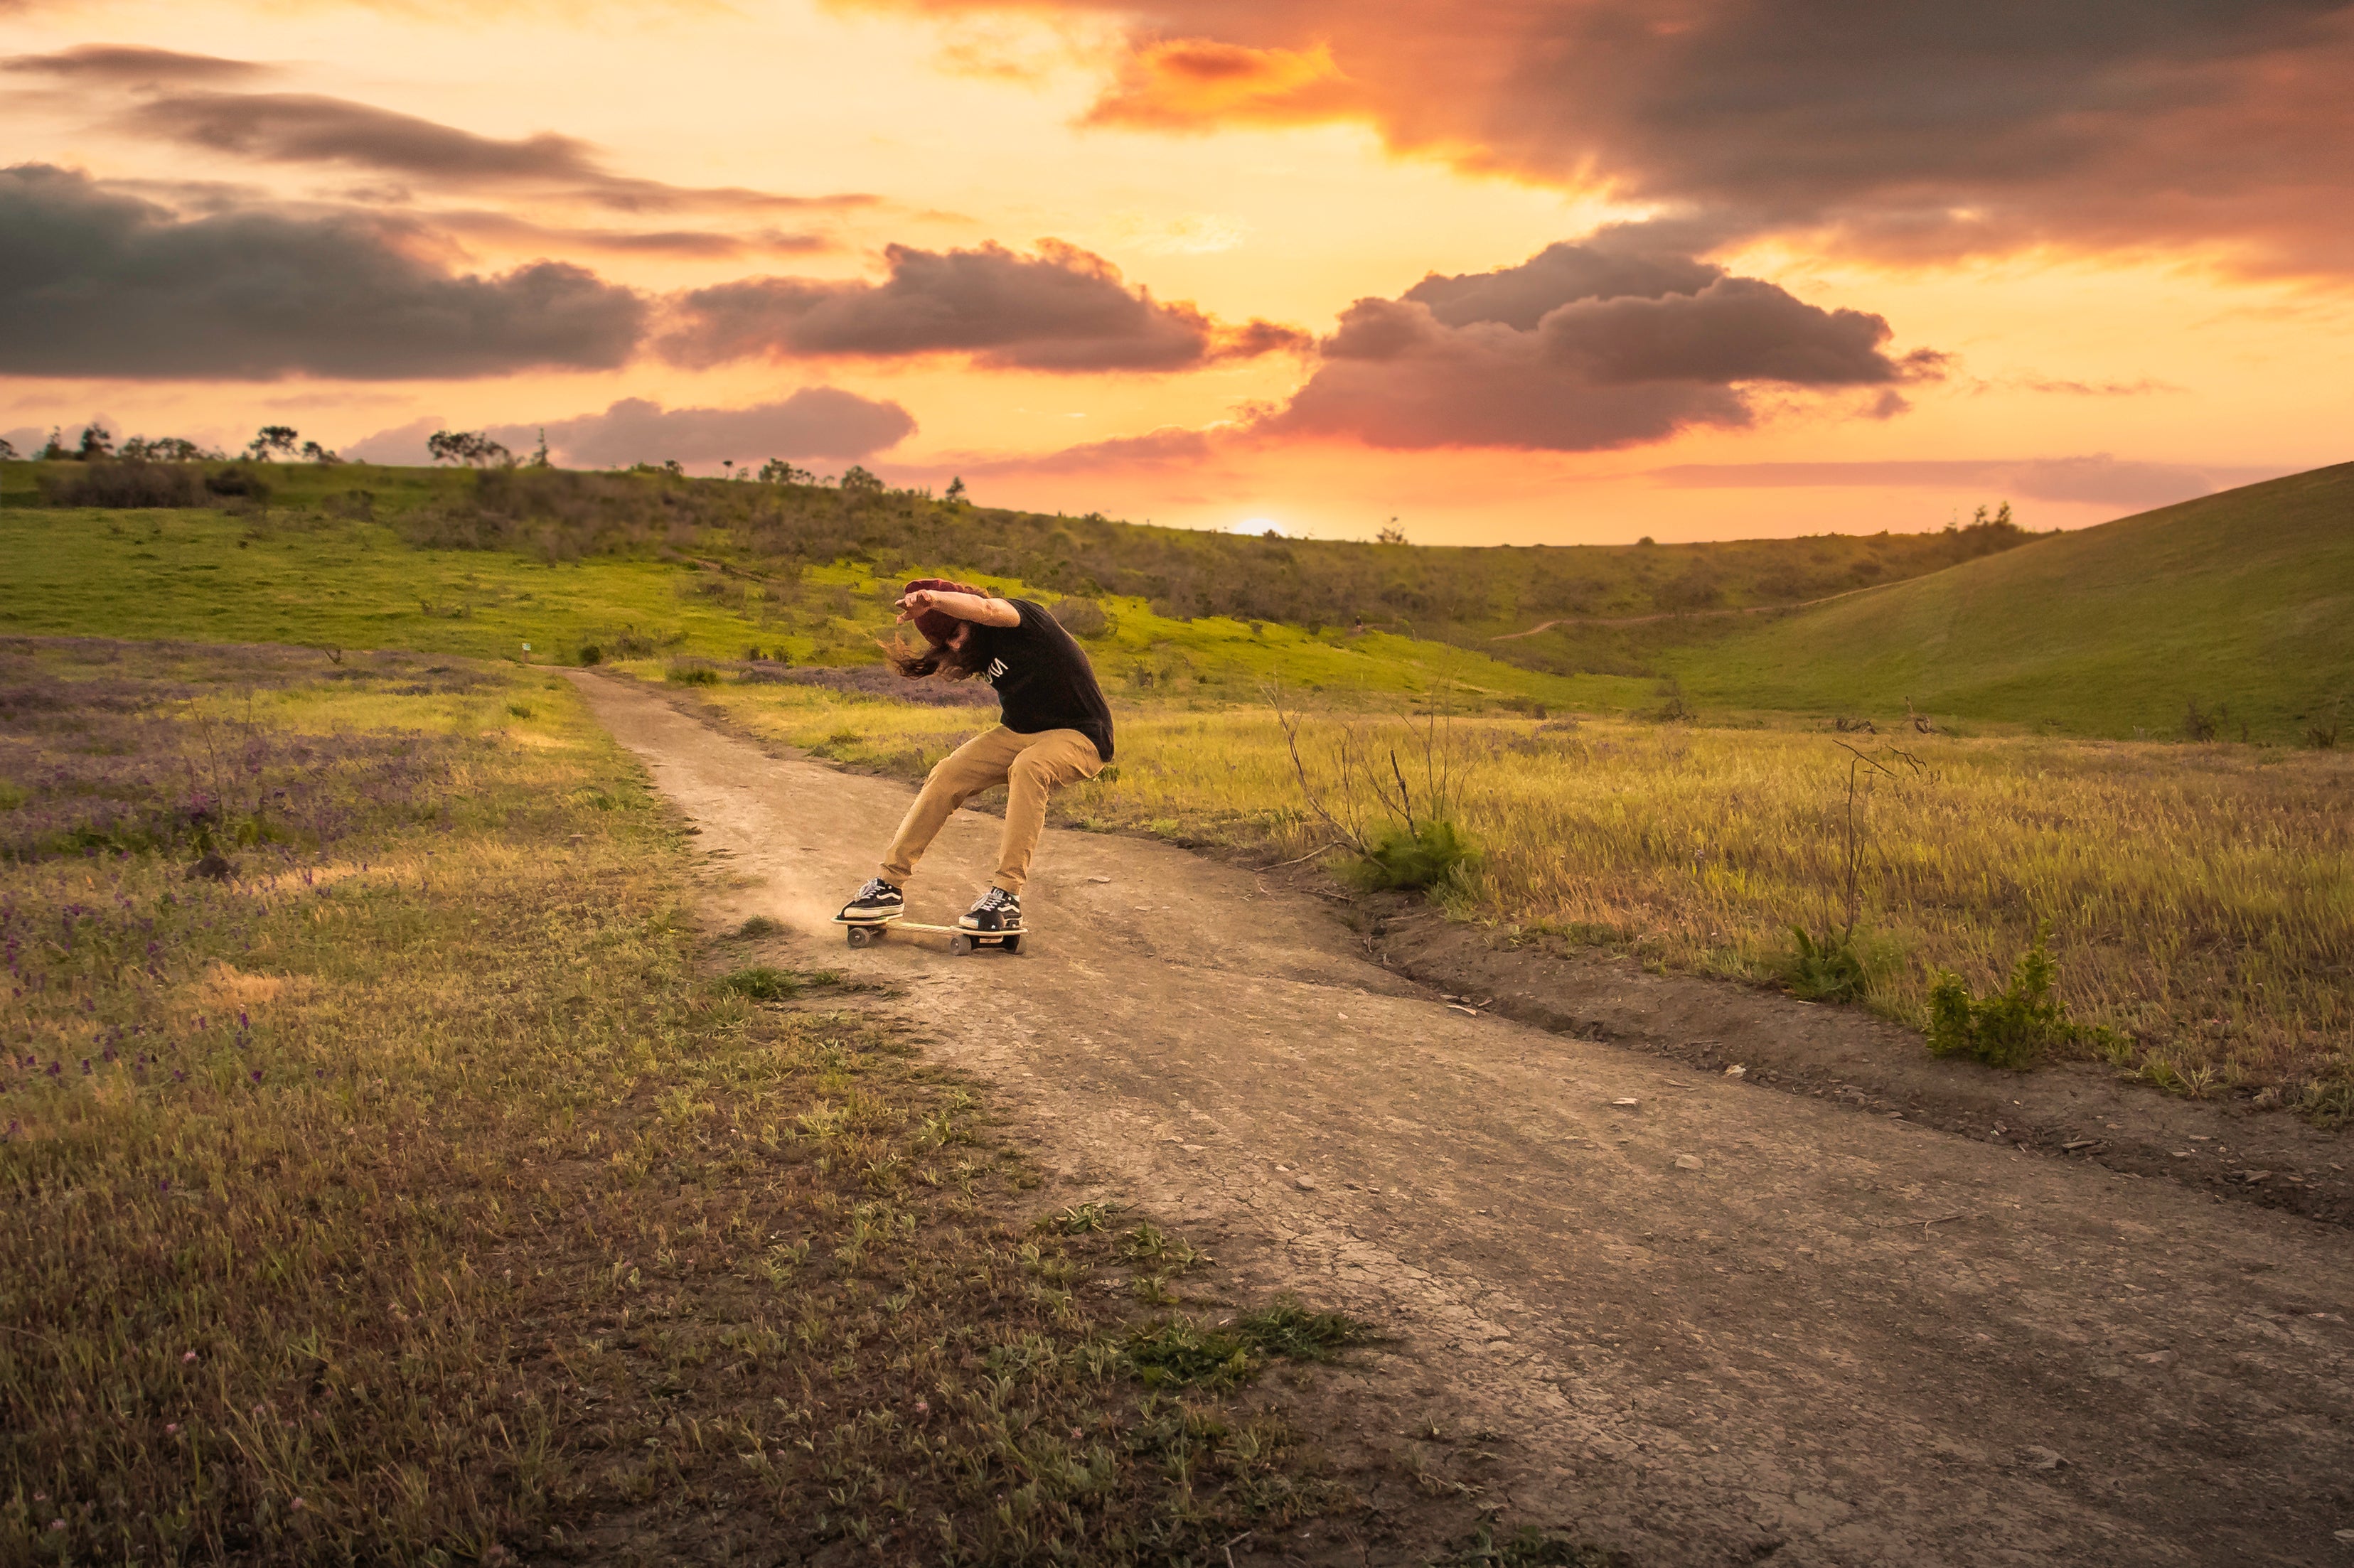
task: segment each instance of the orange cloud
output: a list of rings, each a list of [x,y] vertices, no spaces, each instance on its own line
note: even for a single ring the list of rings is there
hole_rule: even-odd
[[[1085,123],[1170,131],[1206,130],[1225,123],[1299,124],[1365,112],[1358,89],[1340,69],[1328,44],[1318,41],[1301,48],[1257,48],[1205,38],[1136,41],[1120,61],[1114,81],[1087,114]]]
[[[1310,0],[1162,0],[1151,20],[1177,36],[1137,33],[1086,123],[1190,132],[1226,123],[1295,124],[1362,115],[1396,149],[1443,156],[1461,167],[1696,214],[1725,239],[1772,233],[1881,260],[1936,262],[2050,245],[2115,252],[2197,249],[2246,271],[2333,275],[2354,273],[2354,168],[2341,154],[2354,130],[2354,5],[2339,0],[2084,0],[2075,6],[1957,6],[1937,0],[1536,0],[1469,7],[1450,0],[1392,0],[1376,6]],[[1129,0],[858,0],[952,17],[1040,10],[1112,19],[1134,15]]]

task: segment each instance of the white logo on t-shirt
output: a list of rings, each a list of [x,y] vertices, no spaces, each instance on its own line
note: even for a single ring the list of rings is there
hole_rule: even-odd
[[[1009,667],[1002,659],[992,659],[985,672],[985,678],[992,682],[997,680],[1008,673]]]

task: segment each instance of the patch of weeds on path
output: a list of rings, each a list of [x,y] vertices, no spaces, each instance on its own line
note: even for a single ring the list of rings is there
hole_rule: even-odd
[[[12,643],[1,651],[0,745],[59,765],[22,776],[54,782],[93,757],[106,790],[39,787],[0,880],[0,927],[15,972],[0,1017],[0,1561],[786,1561],[1125,1563],[1214,1561],[1217,1543],[1351,1505],[1278,1409],[1239,1407],[1225,1377],[1142,1379],[1124,1305],[1076,1291],[1119,1243],[1109,1230],[1033,1234],[1023,1193],[1037,1178],[981,1129],[981,1105],[879,1016],[782,1009],[705,977],[689,908],[692,852],[569,693],[529,673],[468,666],[461,680],[352,679],[298,652]],[[1229,1328],[1247,1369],[1282,1346],[1281,1317]],[[234,821],[234,874],[192,878],[189,864]],[[531,695],[528,742],[496,716]],[[233,722],[196,698],[239,685]]]
[[[724,990],[751,1001],[778,1001],[796,999],[806,990],[840,988],[844,978],[836,970],[799,971],[768,965],[754,965],[738,968],[720,976],[717,984]]]
[[[1581,1542],[1562,1532],[1523,1526],[1500,1538],[1494,1520],[1484,1520],[1471,1537],[1432,1563],[1431,1568],[1623,1568],[1629,1561],[1619,1552]]]
[[[1124,1348],[1125,1357],[1148,1386],[1230,1389],[1247,1383],[1274,1360],[1331,1361],[1345,1347],[1370,1340],[1369,1327],[1340,1313],[1313,1311],[1287,1297],[1267,1307],[1211,1324],[1183,1316],[1170,1316],[1130,1331]]]

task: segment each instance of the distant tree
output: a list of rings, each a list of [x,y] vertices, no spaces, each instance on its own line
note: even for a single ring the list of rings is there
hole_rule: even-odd
[[[538,431],[538,442],[528,462],[529,467],[545,469],[552,466],[544,426]]]
[[[804,485],[814,484],[817,476],[811,471],[799,468],[784,460],[771,459],[763,464],[756,476],[761,482]]]
[[[663,471],[673,476],[684,477],[683,464],[677,459],[666,459],[662,466]]]
[[[300,434],[294,428],[280,425],[272,425],[262,428],[248,447],[248,455],[258,461],[274,450],[289,460],[294,455]]]
[[[1377,531],[1376,542],[1384,545],[1405,545],[1408,541],[1405,533],[1395,525],[1399,520],[1394,515],[1390,520],[1390,524]]]
[[[841,477],[840,487],[844,493],[862,500],[880,496],[885,488],[882,481],[862,466],[854,465]]]
[[[302,448],[302,455],[305,460],[323,466],[338,464],[343,461],[338,454],[313,440],[304,442]]]
[[[427,448],[435,463],[459,463],[472,467],[488,467],[502,464],[512,466],[514,461],[511,450],[482,431],[453,431],[445,429],[437,431],[428,438]]]
[[[147,457],[154,461],[180,462],[222,459],[225,454],[201,447],[198,443],[183,438],[158,438],[145,442]],[[126,456],[130,448],[126,445]]]
[[[0,461],[16,461],[19,455],[12,443],[4,438],[0,438]]]
[[[71,451],[63,445],[60,429],[54,426],[48,440],[37,455],[39,461],[69,461],[72,456]]]
[[[943,499],[949,504],[957,504],[964,502],[967,497],[967,487],[960,475],[953,478],[945,492]]]
[[[92,461],[111,456],[113,450],[112,436],[102,426],[93,422],[85,428],[81,434],[78,451],[74,454],[80,461]]]

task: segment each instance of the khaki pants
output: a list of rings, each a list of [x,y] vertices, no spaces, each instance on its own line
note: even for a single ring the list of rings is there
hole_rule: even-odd
[[[993,885],[1015,895],[1021,894],[1044,822],[1048,794],[1053,788],[1094,777],[1105,766],[1093,742],[1079,731],[1065,728],[1023,735],[1000,726],[970,739],[935,767],[900,826],[879,870],[884,880],[903,885],[913,874],[916,863],[950,815],[970,797],[1001,784],[1008,785],[1008,801]]]

